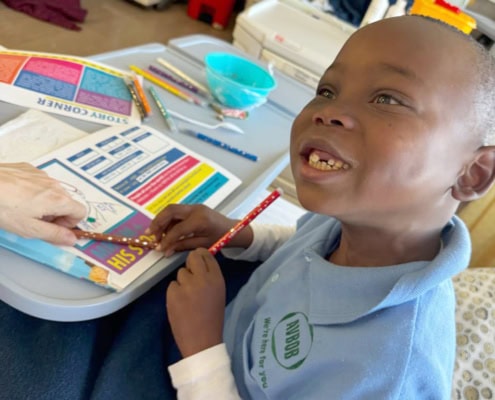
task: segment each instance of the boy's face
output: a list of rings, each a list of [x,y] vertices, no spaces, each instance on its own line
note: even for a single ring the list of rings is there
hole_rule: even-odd
[[[429,21],[411,17],[384,20],[360,30],[350,38],[333,63],[322,77],[315,98],[303,109],[294,122],[291,134],[291,164],[301,205],[312,211],[335,216],[345,222],[375,226],[421,224],[429,224],[436,227],[449,219],[458,203],[451,195],[450,189],[480,143],[470,131],[469,105],[475,93],[469,68],[473,53],[457,35]]]

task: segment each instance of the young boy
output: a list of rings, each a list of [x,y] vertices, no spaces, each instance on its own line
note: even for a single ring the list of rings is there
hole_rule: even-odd
[[[193,251],[167,291],[167,310],[175,340],[184,359],[169,368],[180,399],[449,399],[455,351],[454,295],[450,279],[467,266],[470,254],[469,232],[455,214],[460,203],[478,198],[488,190],[494,179],[495,168],[494,125],[491,119],[495,105],[494,68],[491,57],[469,37],[441,23],[423,17],[407,16],[383,20],[365,27],[353,34],[321,79],[316,94],[295,120],[291,132],[291,164],[300,203],[310,212],[299,220],[296,233],[254,225],[238,234],[229,246],[244,249],[236,252],[238,258],[264,260],[224,313],[225,287],[218,263],[204,248]],[[167,253],[209,246],[235,222],[205,207],[173,205],[165,209],[151,224],[150,231],[162,239],[160,249]]]

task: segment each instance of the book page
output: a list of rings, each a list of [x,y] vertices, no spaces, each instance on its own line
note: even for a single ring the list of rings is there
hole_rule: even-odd
[[[17,117],[0,126],[0,162],[5,163],[28,162],[33,160],[75,140],[79,139],[88,135],[88,133],[61,121],[50,115],[34,109],[30,109]]]
[[[57,54],[0,49],[0,99],[9,103],[106,125],[139,125],[141,121],[138,110],[124,81],[131,76],[124,71],[87,59],[65,55]]]

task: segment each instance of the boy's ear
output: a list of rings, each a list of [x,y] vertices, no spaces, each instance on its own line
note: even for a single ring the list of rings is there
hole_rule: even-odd
[[[460,201],[470,201],[475,200],[483,196],[491,187],[495,180],[495,146],[484,146],[477,150],[475,157],[464,169],[458,178],[456,183],[452,188],[452,194],[454,198]]]

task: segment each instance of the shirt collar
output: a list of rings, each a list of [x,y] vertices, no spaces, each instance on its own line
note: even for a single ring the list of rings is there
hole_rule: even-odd
[[[466,226],[455,216],[442,232],[442,249],[432,261],[421,261],[383,267],[345,267],[332,264],[325,259],[327,250],[340,239],[340,224],[336,224],[311,248],[305,249],[305,257],[309,262],[310,308],[310,322],[318,324],[344,323],[353,321],[374,311],[406,302],[416,298],[466,268],[469,261],[470,249],[469,235]]]

